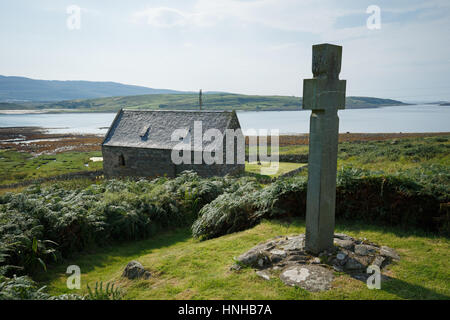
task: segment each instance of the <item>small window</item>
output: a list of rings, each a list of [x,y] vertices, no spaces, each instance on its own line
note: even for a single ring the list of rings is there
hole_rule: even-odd
[[[147,126],[143,128],[140,133],[140,136],[142,140],[147,140],[148,138],[148,136],[150,132],[150,126]]]
[[[118,163],[119,161],[119,166],[125,166],[125,160],[123,155],[122,154],[119,156]]]

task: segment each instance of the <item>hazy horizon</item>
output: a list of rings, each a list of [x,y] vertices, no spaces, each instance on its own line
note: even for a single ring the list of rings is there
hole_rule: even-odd
[[[450,2],[441,0],[422,1],[348,1],[243,0],[147,1],[138,0],[128,3],[117,1],[30,1],[21,0],[0,4],[2,50],[0,52],[0,74],[7,76],[17,76],[46,80],[78,80],[115,82],[152,88],[186,91],[220,91],[240,94],[302,96],[302,79],[311,77],[311,45],[327,42],[344,46],[341,79],[348,80],[347,95],[387,98],[405,101],[427,101],[450,100]],[[365,23],[372,14],[365,12],[370,5],[376,5],[380,10],[380,29],[369,29]],[[67,11],[72,4],[81,9],[79,28],[69,28],[68,22],[74,11]]]

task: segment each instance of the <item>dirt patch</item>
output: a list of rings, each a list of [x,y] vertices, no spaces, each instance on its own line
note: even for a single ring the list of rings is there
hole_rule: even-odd
[[[0,149],[13,149],[24,152],[30,153],[34,155],[49,154],[54,154],[69,151],[79,151],[84,152],[97,151],[101,151],[101,143],[103,140],[103,136],[93,135],[61,134],[48,134],[44,129],[37,127],[13,127],[9,128],[0,128]]]

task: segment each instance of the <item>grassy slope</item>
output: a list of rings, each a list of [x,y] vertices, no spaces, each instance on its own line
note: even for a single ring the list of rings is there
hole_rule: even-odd
[[[102,98],[94,99],[80,99],[46,104],[36,105],[38,109],[46,108],[53,109],[67,109],[71,111],[116,111],[121,108],[136,109],[145,109],[166,110],[175,109],[179,110],[198,109],[198,94],[152,94],[150,95],[144,95]],[[241,110],[252,111],[259,110],[263,111],[276,110],[297,110],[301,109],[301,98],[292,96],[262,96],[216,93],[218,94],[207,94],[203,95],[203,103],[205,110]],[[365,108],[394,105],[400,105],[404,103],[395,100],[365,97],[347,97],[346,108]],[[0,110],[7,108],[0,105]]]
[[[64,269],[72,263],[81,266],[82,278],[82,288],[97,281],[115,281],[126,291],[125,299],[450,299],[450,284],[448,280],[450,276],[450,243],[448,239],[430,236],[412,231],[407,233],[391,228],[371,226],[346,222],[337,222],[336,232],[344,232],[356,237],[365,237],[380,244],[390,246],[397,249],[403,259],[389,268],[388,275],[396,278],[381,284],[381,290],[369,290],[364,283],[354,279],[343,273],[335,273],[336,277],[332,290],[320,293],[310,293],[302,289],[285,286],[277,277],[267,281],[259,278],[252,269],[245,269],[239,272],[229,270],[233,258],[260,242],[279,235],[305,233],[304,221],[295,220],[290,223],[275,221],[265,222],[249,230],[202,242],[192,239],[188,228],[162,234],[148,240],[122,244],[77,256],[59,266],[51,268],[41,279],[49,285],[51,293],[57,294],[70,292],[65,285],[67,277]],[[133,281],[122,279],[120,275],[126,264],[135,258],[152,272],[153,277],[149,280]]]

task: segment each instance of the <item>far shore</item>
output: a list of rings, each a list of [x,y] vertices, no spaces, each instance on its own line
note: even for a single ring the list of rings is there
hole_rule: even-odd
[[[58,113],[58,111],[63,111],[63,109],[50,109],[32,110],[28,109],[20,110],[16,109],[18,110],[0,110],[0,114],[9,114],[13,115],[22,114],[34,114],[53,113]]]
[[[69,113],[116,113],[119,111],[115,109],[114,110],[82,109],[13,109],[1,110],[0,108],[0,115],[11,115],[34,114],[46,114]],[[281,109],[276,108],[272,109],[265,109],[261,110],[255,109],[247,109],[243,110],[235,109],[236,112],[272,112],[295,111],[310,111],[299,108],[293,109]],[[391,105],[387,104],[388,105],[372,106],[350,107],[346,108],[347,110],[358,109],[373,109],[386,107],[390,107],[401,106],[396,104]],[[152,110],[150,111],[161,110],[159,109],[152,109],[144,108],[141,110]],[[401,105],[402,106],[413,105],[405,103]],[[231,109],[224,109],[223,111],[231,111]],[[211,109],[217,111],[221,111],[220,109]],[[194,111],[197,109],[187,109]],[[138,109],[130,108],[137,111]],[[174,109],[166,109],[169,110],[176,110]]]
[[[36,155],[43,154],[53,154],[66,151],[100,151],[102,142],[104,138],[103,135],[89,134],[48,133],[46,128],[36,127],[0,127],[0,151],[11,149],[19,151],[26,152]],[[354,142],[377,141],[396,139],[442,136],[449,136],[450,132],[434,132],[430,133],[339,133],[339,142]],[[302,133],[296,134],[281,134],[279,137],[279,146],[309,145],[309,134]],[[248,145],[250,137],[246,136],[246,144]],[[267,139],[267,143],[271,143],[270,135]]]

